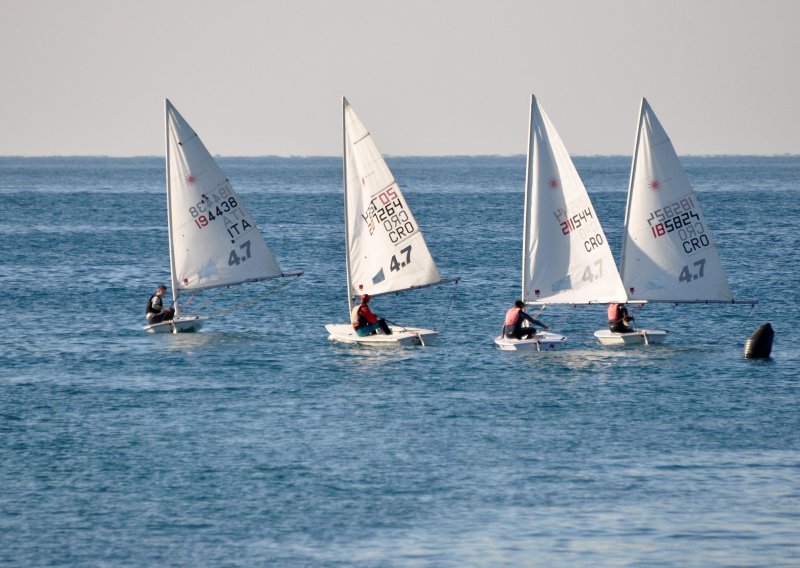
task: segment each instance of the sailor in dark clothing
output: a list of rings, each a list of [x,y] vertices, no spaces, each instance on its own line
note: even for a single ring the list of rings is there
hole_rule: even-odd
[[[629,315],[624,303],[611,303],[609,305],[607,314],[608,318],[609,330],[618,333],[627,333],[635,331],[631,324],[633,323],[634,318]]]
[[[174,317],[174,309],[170,307],[166,308],[163,308],[162,298],[167,290],[166,286],[160,284],[155,293],[148,301],[146,309],[146,318],[149,324],[153,324],[172,320]]]
[[[534,325],[538,325],[545,330],[549,329],[548,326],[533,318],[523,311],[525,306],[524,302],[516,299],[514,307],[508,310],[506,316],[504,324],[503,332],[506,337],[521,340],[525,335],[525,339],[529,339],[535,335],[536,331]],[[523,323],[527,321],[531,324],[529,327],[523,327]]]

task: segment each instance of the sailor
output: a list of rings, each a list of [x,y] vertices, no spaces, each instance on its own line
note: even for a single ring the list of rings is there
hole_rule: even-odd
[[[608,307],[607,317],[610,331],[618,333],[627,333],[635,331],[631,325],[634,319],[634,318],[629,315],[624,303],[610,303]]]
[[[351,316],[351,322],[355,330],[357,335],[362,337],[377,333],[377,329],[381,329],[385,335],[391,335],[392,331],[387,324],[385,320],[376,316],[370,309],[368,305],[371,298],[368,294],[361,295],[361,303],[352,309]]]
[[[523,311],[525,306],[524,302],[520,300],[516,300],[513,307],[507,311],[504,324],[503,332],[506,337],[521,340],[525,335],[525,339],[529,339],[536,334],[536,329],[532,326],[537,325],[546,330],[550,328],[541,322],[533,318]],[[530,322],[531,326],[527,327],[521,326],[525,322]]]
[[[163,285],[159,285],[156,290],[155,294],[151,296],[147,303],[146,312],[146,318],[149,324],[153,324],[172,320],[174,317],[174,309],[170,307],[166,308],[163,308],[162,298],[168,289]]]

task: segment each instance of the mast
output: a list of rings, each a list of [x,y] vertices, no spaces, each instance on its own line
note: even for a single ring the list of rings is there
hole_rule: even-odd
[[[346,121],[346,108],[348,103],[345,97],[342,97],[342,106],[343,160],[343,177],[344,199],[344,217],[345,239],[346,273],[346,280],[348,304],[348,318],[352,312],[353,304],[351,281],[349,250],[350,250],[349,237],[348,195],[347,188],[347,179],[348,175],[347,168],[347,144]]]
[[[165,133],[166,181],[167,204],[168,220],[168,231],[171,283],[171,293],[173,298],[174,318],[178,319],[179,313],[177,283],[174,265],[174,251],[172,219],[172,205],[170,181],[171,176],[170,167],[169,121],[169,111],[171,104],[168,99],[165,99]]]
[[[527,271],[528,269],[527,262],[528,248],[530,233],[530,229],[528,221],[529,213],[529,204],[531,189],[531,177],[530,173],[532,157],[532,148],[533,124],[534,106],[536,103],[535,95],[531,94],[529,118],[529,132],[527,144],[526,172],[525,177],[525,190],[523,228],[522,272],[521,299],[524,303],[527,297],[526,290]]]
[[[626,248],[628,239],[627,236],[633,186],[635,180],[637,159],[641,136],[642,124],[645,106],[647,103],[643,96],[640,106],[640,112],[637,127],[635,142],[632,159],[626,205],[624,224],[624,230],[622,242],[622,247],[620,261],[620,268],[624,271],[625,264]],[[620,276],[624,278],[624,273]],[[629,290],[626,290],[626,296]]]

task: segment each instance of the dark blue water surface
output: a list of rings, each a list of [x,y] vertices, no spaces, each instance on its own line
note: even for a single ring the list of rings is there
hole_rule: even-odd
[[[159,158],[0,158],[0,279],[5,297],[0,332],[0,566],[190,566],[476,566],[798,566],[800,560],[800,351],[797,346],[800,206],[800,157],[695,157],[683,161],[714,234],[736,298],[758,298],[759,306],[650,305],[636,313],[638,324],[672,330],[667,345],[622,349],[601,348],[590,334],[605,321],[605,307],[548,307],[539,318],[570,337],[564,351],[525,357],[498,351],[493,343],[505,310],[519,294],[524,157],[389,158],[443,275],[463,277],[449,311],[452,285],[375,300],[375,310],[398,322],[443,328],[439,345],[422,349],[377,350],[330,343],[323,324],[347,321],[344,267],[341,162],[338,158],[221,158],[221,165],[255,217],[284,269],[302,268],[306,274],[291,286],[210,322],[199,334],[151,336],[142,332],[144,305],[156,284],[169,281],[163,163]],[[588,157],[575,160],[616,255],[620,250],[629,165],[627,157]],[[213,316],[266,291],[255,284],[210,293],[190,306]],[[777,330],[771,361],[744,361],[743,342],[766,320]]]

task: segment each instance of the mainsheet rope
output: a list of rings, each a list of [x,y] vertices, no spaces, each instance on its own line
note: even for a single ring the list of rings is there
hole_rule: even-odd
[[[739,326],[742,327],[750,316],[755,308],[756,304],[752,303],[748,312],[742,319],[740,322]]]
[[[452,292],[444,318],[440,327],[433,329],[438,332],[443,330],[446,324],[457,290],[458,284],[460,279],[456,279],[454,283],[453,292]]]
[[[445,315],[443,320],[441,326],[434,328],[434,331],[439,332],[443,330],[449,315],[455,295],[457,291],[458,283],[460,279],[456,279],[454,283],[453,292],[451,295]],[[406,325],[400,324],[385,318],[383,318],[386,322],[399,328],[401,332],[406,331],[410,331]],[[420,340],[420,341],[424,347],[425,345],[421,335],[417,332],[416,334]]]
[[[441,326],[434,328],[434,331],[439,332],[444,329],[444,327],[448,318],[457,289],[459,279],[454,281],[453,294],[452,292],[445,315],[442,322]],[[384,317],[383,319],[388,323],[397,326],[402,329],[399,331],[408,331],[408,326],[394,322]]]

